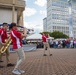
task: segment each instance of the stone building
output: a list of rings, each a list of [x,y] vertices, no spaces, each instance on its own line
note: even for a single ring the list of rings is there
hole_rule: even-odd
[[[19,25],[23,25],[23,12],[25,9],[25,1],[23,0],[0,0],[0,24],[4,23],[2,22],[7,22],[9,24],[12,22],[14,22],[18,24]]]

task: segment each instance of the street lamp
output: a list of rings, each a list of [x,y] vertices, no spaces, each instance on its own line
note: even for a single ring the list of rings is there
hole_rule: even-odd
[[[75,37],[73,35],[73,29],[72,16],[72,0],[67,0],[68,2],[69,7],[68,5],[69,13],[69,37],[71,38]]]

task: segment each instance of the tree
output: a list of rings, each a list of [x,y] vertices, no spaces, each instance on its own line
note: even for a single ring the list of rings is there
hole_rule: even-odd
[[[55,31],[53,32],[49,35],[55,38],[55,39],[58,38],[68,38],[68,36],[67,35],[62,33],[63,32]]]

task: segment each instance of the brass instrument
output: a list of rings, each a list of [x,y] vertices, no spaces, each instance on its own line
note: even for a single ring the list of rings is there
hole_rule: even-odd
[[[4,46],[2,46],[1,50],[0,48],[0,53],[4,53],[7,49],[11,43],[12,41],[10,36],[6,42],[6,45]]]

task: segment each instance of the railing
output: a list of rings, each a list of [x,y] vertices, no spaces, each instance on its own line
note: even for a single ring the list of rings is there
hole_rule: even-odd
[[[15,0],[15,3],[14,4],[18,7],[25,7],[25,1],[23,0]],[[0,0],[0,6],[1,4],[6,5],[13,5],[13,0]]]

